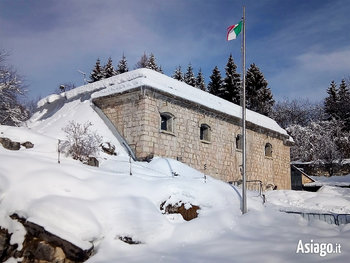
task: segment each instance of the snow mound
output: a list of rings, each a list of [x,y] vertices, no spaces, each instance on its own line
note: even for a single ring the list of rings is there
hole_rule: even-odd
[[[173,159],[169,158],[156,157],[152,159],[152,161],[148,164],[147,168],[153,170],[154,170],[161,174],[165,176],[191,176],[197,178],[204,178],[204,174],[195,169],[194,169],[187,165]]]

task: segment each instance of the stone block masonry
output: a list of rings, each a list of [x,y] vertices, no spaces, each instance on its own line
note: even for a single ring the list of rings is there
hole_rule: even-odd
[[[140,87],[123,93],[110,95],[92,100],[105,114],[111,121],[119,132],[134,150],[138,159],[148,159],[154,156],[168,157],[182,161],[192,167],[223,181],[233,181],[241,179],[240,169],[241,165],[241,150],[237,149],[236,138],[241,132],[239,119],[192,102],[157,91],[149,87]],[[247,180],[262,180],[264,187],[275,186],[279,189],[291,189],[290,168],[290,148],[287,143],[286,135],[279,134],[251,123],[247,123]],[[163,113],[172,117],[172,129],[167,131],[161,129],[161,117]],[[210,136],[205,140],[201,139],[201,127],[204,123],[209,129]],[[265,156],[265,144],[272,144],[272,156]]]

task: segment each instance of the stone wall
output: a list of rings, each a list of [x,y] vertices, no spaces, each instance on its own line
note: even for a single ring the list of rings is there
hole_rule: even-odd
[[[236,136],[240,133],[239,120],[211,109],[161,93],[150,88],[143,87],[126,93],[95,99],[94,102],[106,115],[110,119],[117,129],[135,151],[136,156],[141,159],[146,159],[152,156],[159,156],[177,159],[207,174],[224,181],[232,181],[241,179],[240,170],[242,151],[236,148]],[[290,189],[291,185],[290,174],[290,151],[289,146],[285,145],[284,140],[279,134],[269,131],[248,123],[247,138],[247,180],[257,179],[262,180],[265,187],[271,183],[279,189]],[[169,113],[174,116],[173,132],[160,131],[160,113]],[[200,141],[200,127],[203,123],[209,125],[211,134],[211,141]],[[273,151],[272,157],[265,157],[265,143],[271,143]]]

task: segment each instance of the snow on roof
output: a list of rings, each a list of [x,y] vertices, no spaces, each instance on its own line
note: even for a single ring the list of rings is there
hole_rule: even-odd
[[[143,86],[151,87],[155,89],[187,100],[235,117],[241,118],[241,107],[209,93],[193,87],[183,82],[179,81],[160,73],[146,68],[143,68],[132,71],[110,78],[110,83],[114,83],[114,85],[109,85],[107,88],[92,94],[92,98],[97,98],[120,93]],[[277,124],[273,119],[250,110],[246,110],[246,115],[247,121],[284,135],[288,135],[286,131]]]
[[[193,87],[183,82],[174,79],[158,72],[145,68],[141,68],[92,83],[81,86],[58,95],[54,94],[42,99],[38,103],[39,108],[43,106],[47,103],[51,103],[61,98],[71,99],[83,93],[92,93],[91,97],[94,98],[102,97],[114,94],[122,93],[126,91],[144,86],[147,86],[174,96],[185,99],[192,102],[212,109],[237,118],[241,119],[241,106],[232,103],[209,93]],[[274,131],[280,134],[288,136],[287,132],[277,124],[277,122],[266,116],[247,109],[246,114],[246,120],[261,127]],[[289,137],[289,141],[293,142],[292,137]]]
[[[350,186],[350,174],[342,176],[332,176],[328,177],[322,176],[310,176],[314,181],[315,182],[305,184],[308,186],[322,186],[326,185],[331,186],[344,186],[342,187]]]

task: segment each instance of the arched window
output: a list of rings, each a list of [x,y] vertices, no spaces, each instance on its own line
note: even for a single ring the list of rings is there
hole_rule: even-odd
[[[200,140],[210,142],[211,138],[210,130],[210,126],[206,124],[201,124],[200,129]]]
[[[236,137],[236,149],[237,149],[241,150],[243,145],[242,135],[240,134],[239,133]]]
[[[270,143],[266,143],[265,148],[265,156],[268,157],[272,157],[272,145]]]
[[[161,123],[160,127],[161,131],[164,131],[173,133],[174,123],[174,116],[172,114],[168,113],[161,113],[160,115],[161,119]]]

